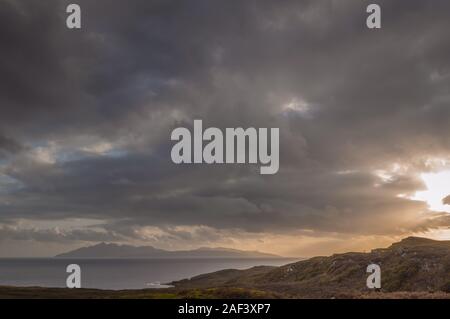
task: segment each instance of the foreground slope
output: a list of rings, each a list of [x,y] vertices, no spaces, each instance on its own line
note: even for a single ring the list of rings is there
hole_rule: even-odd
[[[328,257],[316,257],[279,267],[258,267],[247,270],[227,270],[199,276],[186,280],[179,281],[172,283],[179,288],[205,288],[213,286],[255,288],[278,293],[295,297],[332,297],[338,294],[349,293],[354,294],[370,292],[366,286],[367,275],[366,270],[368,265],[374,263],[381,266],[381,292],[450,292],[450,241],[436,241],[424,238],[408,237],[400,242],[396,243],[385,249],[376,249],[368,253],[350,253],[338,254]]]

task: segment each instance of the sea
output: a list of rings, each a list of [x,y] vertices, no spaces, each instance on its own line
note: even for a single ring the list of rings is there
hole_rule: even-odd
[[[67,266],[71,264],[78,264],[81,269],[81,288],[109,289],[113,290],[130,289],[165,288],[170,286],[166,284],[173,281],[192,277],[197,275],[225,269],[245,269],[255,266],[265,265],[270,266],[278,266],[297,261],[290,258],[247,258],[243,259],[231,258],[203,258],[181,259],[174,258],[156,259],[108,259],[36,258],[0,258],[0,286],[41,287],[66,287],[66,279],[71,274],[66,272]]]

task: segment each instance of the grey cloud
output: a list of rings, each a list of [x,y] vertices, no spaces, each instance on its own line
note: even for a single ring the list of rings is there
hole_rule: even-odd
[[[13,139],[10,138],[6,136],[0,134],[0,157],[10,154],[14,154],[24,149],[25,147]]]
[[[69,32],[64,26],[64,1],[4,1],[0,6],[0,40],[2,44],[0,71],[0,123],[9,141],[0,139],[0,148],[14,154],[0,168],[0,172],[18,182],[13,190],[0,194],[1,220],[10,222],[18,218],[46,218],[55,220],[77,217],[106,219],[105,230],[126,232],[139,225],[162,227],[203,225],[215,229],[281,233],[299,229],[333,232],[388,235],[440,227],[446,224],[445,218],[428,211],[425,203],[399,198],[398,194],[410,195],[424,187],[417,174],[430,169],[426,162],[429,157],[449,158],[450,118],[449,6],[447,1],[378,1],[383,9],[383,28],[373,32],[365,28],[365,8],[369,1],[338,1],[198,1],[183,4],[173,1],[135,1],[129,5],[117,0],[96,1],[79,1],[83,11],[83,30]],[[189,126],[195,118],[201,118],[208,127],[281,127],[281,170],[276,176],[260,177],[253,166],[176,166],[170,162],[170,130],[178,125]],[[119,155],[98,155],[79,151],[79,136],[111,143]],[[54,163],[40,163],[31,153],[36,145],[47,147],[51,141],[61,147]],[[395,164],[404,165],[406,172],[394,172],[390,181],[382,181],[374,172]],[[304,105],[306,111],[285,107],[293,101]]]
[[[49,242],[67,243],[81,241],[89,241],[93,242],[106,241],[118,241],[126,239],[112,232],[99,231],[88,229],[60,230],[56,228],[50,229],[26,228],[22,228],[14,226],[0,226],[0,240],[28,241]]]

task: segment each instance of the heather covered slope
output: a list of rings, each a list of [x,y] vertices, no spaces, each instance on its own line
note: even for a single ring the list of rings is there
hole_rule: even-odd
[[[367,275],[366,268],[369,264],[375,263],[381,266],[381,278],[382,285],[381,292],[397,292],[401,291],[412,292],[450,292],[450,241],[436,241],[428,239],[413,237],[409,237],[384,249],[376,249],[368,253],[350,253],[338,254],[328,257],[317,257],[278,267],[257,267],[246,270],[227,270],[198,276],[188,280],[174,282],[176,287],[202,288],[215,286],[230,287],[249,287],[281,293],[296,297],[329,297],[344,293],[367,293],[366,282]]]

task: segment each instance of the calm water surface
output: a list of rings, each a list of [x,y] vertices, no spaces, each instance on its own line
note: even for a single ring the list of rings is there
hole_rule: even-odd
[[[265,265],[278,266],[296,261],[292,259],[231,259],[227,258],[195,259],[71,259],[49,258],[0,258],[0,285],[21,286],[64,287],[67,279],[66,267],[70,264],[79,264],[82,271],[82,288],[114,289],[131,289],[154,288],[160,284],[222,269],[244,269],[259,265]]]

